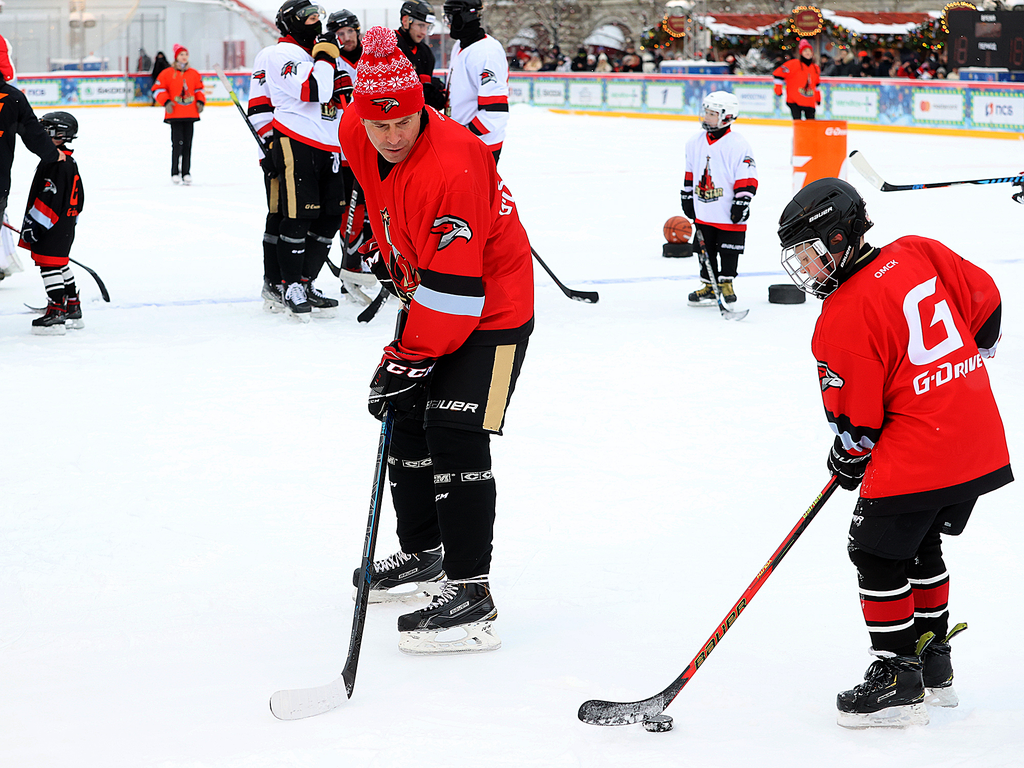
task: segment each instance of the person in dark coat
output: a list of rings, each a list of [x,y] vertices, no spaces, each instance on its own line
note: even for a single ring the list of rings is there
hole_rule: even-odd
[[[165,55],[162,51],[158,51],[153,62],[151,89],[155,84],[160,73],[165,69],[167,69],[170,65]],[[154,96],[151,106],[155,106],[157,102]]]

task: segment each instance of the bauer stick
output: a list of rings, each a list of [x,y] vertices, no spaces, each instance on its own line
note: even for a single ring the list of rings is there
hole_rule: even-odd
[[[771,557],[681,675],[659,694],[644,700],[628,703],[621,703],[591,699],[580,706],[578,717],[584,723],[608,726],[633,724],[660,714],[667,708],[712,652],[780,562],[838,486],[837,476],[833,475],[821,492]]]
[[[336,278],[340,278],[348,241],[352,229],[354,218],[354,211],[358,197],[358,187],[354,182],[352,192],[350,197],[346,220],[346,224],[341,244],[342,252],[342,259],[337,267],[331,261],[328,254],[327,261],[327,265]]]
[[[68,257],[70,261],[83,269],[91,275],[97,284],[104,302],[110,302],[109,294],[105,285],[99,275],[93,269],[72,258]],[[3,221],[3,225],[20,236],[22,232],[6,221]]]
[[[566,296],[574,300],[581,301],[587,303],[598,303],[599,297],[597,292],[580,291],[569,288],[562,283],[531,246],[531,251],[532,255]]]
[[[721,293],[721,289],[710,259],[700,227],[694,227],[695,237],[699,244],[698,258],[708,274],[721,315],[728,320],[741,320],[747,316],[749,309],[738,311],[731,310],[726,306]]]
[[[394,419],[392,410],[388,407],[382,421],[366,535],[360,572],[362,576],[356,596],[349,651],[341,676],[324,686],[302,689],[281,690],[274,693],[270,700],[270,708],[274,716],[282,720],[296,720],[328,712],[340,706],[346,698],[351,698],[353,692],[368,604],[373,560],[379,524],[379,518],[384,490],[387,485],[385,475]]]
[[[860,151],[854,150],[849,157],[851,163],[857,171],[877,189],[883,192],[916,190],[920,189],[939,188],[961,185],[982,185],[1007,183],[1018,184],[1024,182],[1024,174],[1013,176],[988,178],[984,179],[949,181],[918,184],[896,185],[886,182],[872,167]]]

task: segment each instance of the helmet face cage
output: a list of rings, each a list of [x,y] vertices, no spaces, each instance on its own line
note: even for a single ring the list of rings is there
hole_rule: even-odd
[[[820,299],[824,299],[836,290],[839,284],[835,274],[835,259],[820,238],[816,237],[782,249],[782,265],[794,284],[803,291]]]
[[[739,115],[739,100],[734,94],[724,91],[716,91],[705,96],[702,102],[702,109],[701,124],[703,129],[707,131],[723,129],[731,126]],[[709,126],[705,118],[708,112],[718,115],[718,126]]]
[[[354,29],[357,33],[361,32],[360,22],[354,13],[346,9],[331,13],[326,23],[325,32],[332,34],[336,34],[338,30],[348,27]]]
[[[69,142],[76,138],[78,129],[78,125],[77,121],[73,116],[66,112],[59,111],[45,114],[40,120],[40,123],[51,138],[60,139],[65,142]]]

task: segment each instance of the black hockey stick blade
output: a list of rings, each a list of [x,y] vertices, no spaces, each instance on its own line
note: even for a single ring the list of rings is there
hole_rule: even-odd
[[[696,673],[723,638],[799,537],[838,487],[837,477],[833,475],[821,492],[773,554],[698,653],[679,677],[660,693],[647,699],[624,703],[599,700],[590,700],[583,703],[578,712],[578,717],[582,722],[595,725],[610,726],[634,724],[642,721],[647,717],[661,714]]]
[[[597,303],[599,299],[598,292],[580,291],[571,289],[562,283],[531,246],[531,251],[533,256],[564,294],[571,299],[587,303]]]
[[[102,297],[105,302],[110,302],[110,297],[106,287],[99,275],[94,270],[78,261],[69,257],[69,261],[82,268],[92,276],[96,283],[100,291]]]
[[[721,289],[716,276],[711,266],[710,261],[706,253],[706,249],[702,233],[699,229],[695,229],[695,237],[698,243],[698,258],[700,262],[704,267],[709,277],[721,315],[728,320],[741,320],[747,316],[749,309],[735,311],[728,308],[722,296]]]
[[[985,178],[981,179],[952,181],[917,184],[895,185],[885,181],[871,166],[861,152],[854,150],[849,156],[851,163],[857,171],[877,189],[883,192],[917,190],[922,189],[941,188],[962,185],[984,185],[1010,183],[1017,184],[1024,182],[1024,173],[1013,176]]]
[[[364,310],[357,317],[358,322],[363,323],[370,322],[376,315],[385,302],[389,299],[390,293],[387,288],[382,286],[378,294]]]

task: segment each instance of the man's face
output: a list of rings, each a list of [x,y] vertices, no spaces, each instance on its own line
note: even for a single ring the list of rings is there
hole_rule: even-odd
[[[320,19],[319,13],[314,12],[305,18],[304,23],[306,25],[311,26],[318,23]]]
[[[336,34],[338,42],[342,49],[349,52],[355,50],[358,45],[358,33],[354,28],[348,27],[343,27],[338,30]]]
[[[403,16],[401,20],[402,25],[409,33],[410,37],[414,43],[421,43],[431,29],[432,25],[427,22],[416,20],[409,16]]]
[[[386,161],[393,164],[399,163],[409,155],[419,135],[421,122],[421,111],[409,115],[392,119],[370,120],[365,119],[361,120],[371,143]]]

